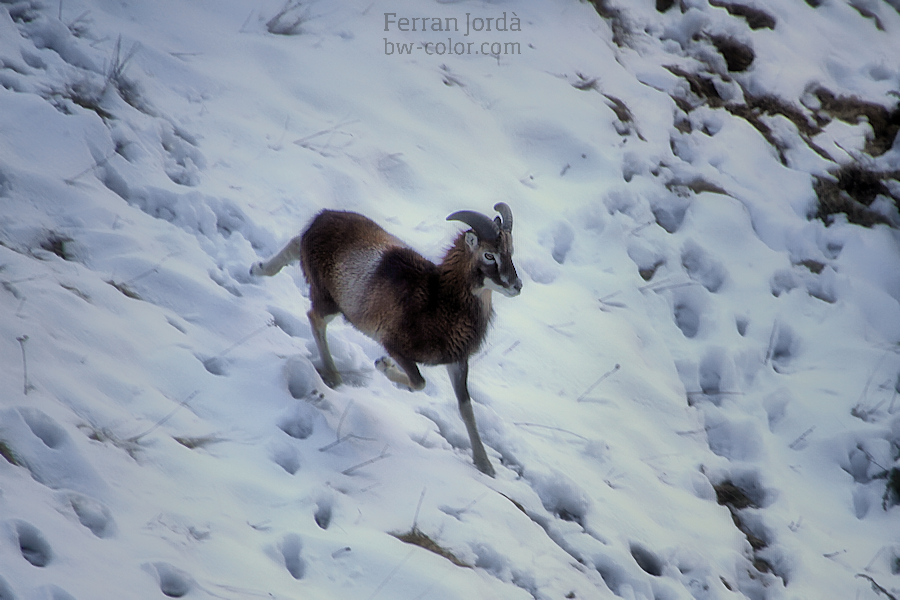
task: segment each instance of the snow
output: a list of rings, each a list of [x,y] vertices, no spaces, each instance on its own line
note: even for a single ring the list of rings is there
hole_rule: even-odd
[[[900,84],[900,12],[889,2],[752,2],[776,24],[755,29],[716,2],[686,0],[661,13],[652,3],[604,2],[606,19],[590,3],[571,1],[277,3],[72,0],[0,2],[0,492],[0,598],[569,598],[684,599],[876,598],[900,595],[900,531],[889,485],[900,472],[900,237],[895,227],[815,220],[815,179],[852,160],[884,172],[900,170],[899,143],[878,157],[865,154],[873,123],[833,118],[808,140],[791,117],[761,112],[768,135],[733,108],[753,97],[776,96],[813,120],[823,110],[815,89],[893,109]],[[434,261],[461,228],[444,217],[460,208],[490,212],[498,200],[512,206],[521,296],[494,299],[495,320],[485,347],[471,359],[470,384],[478,426],[498,476],[477,472],[445,369],[423,368],[428,386],[417,394],[398,389],[374,369],[382,348],[339,319],[328,328],[330,347],[346,384],[332,391],[319,379],[303,275],[295,266],[272,278],[251,278],[249,266],[275,253],[323,207],[360,211]],[[401,17],[457,18],[460,32],[384,30],[386,12]],[[756,53],[748,70],[728,73],[711,36],[728,36]],[[451,44],[517,43],[518,54],[436,54],[448,36]],[[520,30],[463,33],[467,17],[519,19]],[[397,538],[420,531],[467,566]],[[710,103],[679,72],[708,78],[721,99]],[[897,226],[897,210],[883,193],[876,205]],[[386,54],[387,43],[412,45],[412,54]]]

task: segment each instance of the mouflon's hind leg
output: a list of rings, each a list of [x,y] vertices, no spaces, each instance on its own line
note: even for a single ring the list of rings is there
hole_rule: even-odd
[[[284,248],[275,255],[266,261],[255,263],[250,270],[250,274],[254,276],[273,276],[285,266],[300,259],[300,251],[301,237],[297,236],[290,241]]]
[[[474,464],[479,470],[490,477],[494,477],[495,471],[488,458],[477,429],[470,396],[467,387],[468,363],[466,359],[457,363],[451,363],[446,366],[459,404],[460,413],[468,432],[472,448]]]
[[[424,388],[426,383],[419,370],[415,362],[392,354],[393,358],[386,356],[379,359],[375,362],[376,369],[384,374],[390,381],[408,388],[412,391],[418,391]]]
[[[342,379],[336,368],[327,343],[326,330],[327,324],[329,317],[333,318],[334,314],[328,315],[322,315],[313,308],[307,313],[313,333],[323,364],[323,371],[319,373],[323,380],[329,387],[334,388],[343,383]]]

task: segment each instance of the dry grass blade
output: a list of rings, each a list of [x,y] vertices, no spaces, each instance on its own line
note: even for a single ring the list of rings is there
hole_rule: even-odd
[[[438,555],[448,560],[457,566],[467,568],[472,568],[472,566],[459,559],[452,552],[438,544],[427,535],[415,528],[410,531],[402,534],[392,533],[392,536],[405,543],[415,545]]]

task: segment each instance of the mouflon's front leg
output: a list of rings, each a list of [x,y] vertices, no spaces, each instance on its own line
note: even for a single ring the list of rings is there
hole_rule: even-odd
[[[457,363],[452,363],[447,365],[449,375],[458,400],[460,413],[468,431],[472,448],[474,465],[482,472],[489,476],[494,477],[495,471],[488,458],[477,429],[470,396],[467,387],[468,363],[466,359]]]

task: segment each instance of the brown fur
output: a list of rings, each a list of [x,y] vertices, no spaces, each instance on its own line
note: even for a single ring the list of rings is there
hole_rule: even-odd
[[[472,253],[466,246],[465,233],[461,233],[446,253],[441,264],[436,265],[404,245],[368,218],[355,213],[325,210],[316,216],[301,237],[300,255],[302,268],[310,285],[313,310],[324,316],[342,312],[350,323],[379,341],[392,356],[402,356],[418,363],[436,365],[460,361],[477,351],[484,339],[492,314],[489,294],[472,293],[483,286],[484,275],[479,273]],[[360,246],[377,247],[381,252],[381,257],[365,286],[368,294],[353,304],[341,301],[340,285],[347,272],[353,270],[354,249]]]
[[[416,364],[447,365],[472,444],[476,467],[490,475],[494,473],[477,432],[467,387],[468,359],[483,343],[492,316],[491,291],[496,290],[510,296],[517,295],[522,286],[512,262],[511,213],[502,205],[510,220],[507,228],[501,227],[500,217],[493,223],[481,214],[479,226],[489,225],[493,240],[480,240],[473,230],[460,233],[439,265],[427,260],[369,219],[357,213],[325,210],[314,217],[305,231],[269,261],[255,265],[250,273],[271,276],[298,257],[310,288],[311,309],[308,314],[324,366],[323,378],[328,385],[335,386],[341,382],[328,348],[325,330],[329,318],[339,313],[358,329],[381,343],[400,368],[383,359],[375,363],[391,380],[417,390],[426,384]]]

